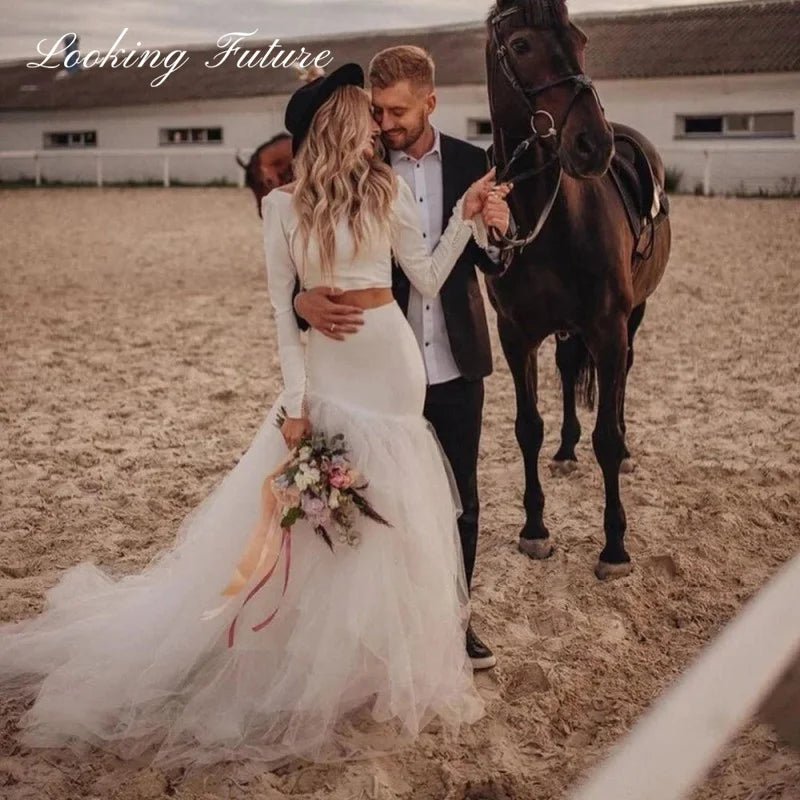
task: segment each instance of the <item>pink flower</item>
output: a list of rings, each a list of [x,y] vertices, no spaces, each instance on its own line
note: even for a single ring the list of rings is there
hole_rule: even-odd
[[[348,470],[346,471],[339,467],[334,467],[331,471],[329,480],[331,485],[332,486],[337,489],[348,489],[352,484],[352,478]]]

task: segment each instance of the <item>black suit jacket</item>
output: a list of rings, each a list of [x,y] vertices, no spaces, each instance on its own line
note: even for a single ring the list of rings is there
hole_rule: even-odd
[[[470,240],[442,287],[440,293],[447,331],[454,359],[463,377],[468,380],[479,380],[492,373],[492,359],[489,333],[484,304],[475,267],[490,275],[503,271],[474,240]],[[486,153],[482,148],[440,133],[443,183],[443,231],[447,224],[457,201],[470,185],[488,171],[490,167]],[[392,291],[404,314],[408,311],[410,281],[393,258],[392,275]],[[298,316],[300,330],[308,330],[308,324]],[[298,280],[295,289],[295,295],[300,289]],[[385,160],[389,163],[388,151]]]

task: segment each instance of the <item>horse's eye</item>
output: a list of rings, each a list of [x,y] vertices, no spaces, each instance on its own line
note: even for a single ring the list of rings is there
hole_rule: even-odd
[[[523,54],[529,52],[530,48],[528,42],[524,39],[517,39],[512,42],[510,46],[513,51],[518,54]]]

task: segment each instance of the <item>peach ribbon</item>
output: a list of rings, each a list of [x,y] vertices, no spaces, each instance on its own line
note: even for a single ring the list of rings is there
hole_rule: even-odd
[[[239,614],[244,606],[272,577],[276,569],[282,552],[286,549],[285,573],[281,598],[285,594],[288,583],[291,560],[291,532],[289,528],[282,528],[279,521],[281,512],[271,486],[272,481],[287,467],[294,456],[290,456],[264,479],[261,490],[261,513],[229,582],[221,594],[231,598],[217,608],[203,613],[201,619],[206,620],[216,617],[227,607],[249,582],[253,575],[265,569],[267,573],[249,593],[241,605],[240,610],[230,624],[228,634],[228,648],[233,646],[235,627]],[[273,620],[278,611],[278,607],[266,619],[252,628],[253,631],[261,630]]]

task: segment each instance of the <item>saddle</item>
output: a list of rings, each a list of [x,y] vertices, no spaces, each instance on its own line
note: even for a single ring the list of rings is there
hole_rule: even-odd
[[[636,241],[635,254],[646,259],[651,255],[656,230],[667,217],[669,213],[669,200],[664,188],[656,179],[650,162],[640,143],[632,137],[616,129],[614,134],[615,152],[609,171],[610,176],[620,195],[632,233]]]

